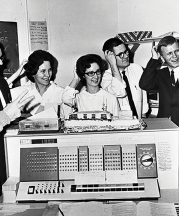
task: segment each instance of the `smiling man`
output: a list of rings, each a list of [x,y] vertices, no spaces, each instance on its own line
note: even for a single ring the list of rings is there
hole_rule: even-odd
[[[132,110],[134,116],[137,116],[139,119],[147,113],[149,108],[147,101],[147,96],[146,92],[141,90],[139,86],[139,81],[142,74],[143,70],[141,66],[130,62],[130,51],[126,45],[122,41],[117,38],[110,38],[104,43],[103,47],[103,51],[106,59],[109,65],[109,69],[105,71],[102,80],[101,84],[102,88],[106,90],[116,96],[120,104],[121,110]]]
[[[179,43],[175,37],[171,36],[166,36],[159,41],[158,45],[152,48],[152,57],[149,61],[146,67],[139,83],[139,86],[146,91],[151,90],[157,90],[159,93],[159,108],[157,117],[161,118],[166,117],[171,118],[172,121],[179,126],[179,80],[178,82],[179,76]]]

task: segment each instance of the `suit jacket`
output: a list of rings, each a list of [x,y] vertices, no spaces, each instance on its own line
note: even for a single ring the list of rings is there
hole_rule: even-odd
[[[1,194],[1,183],[2,185],[5,181],[7,177],[6,174],[6,168],[5,159],[4,142],[4,136],[5,132],[4,130],[0,132],[0,196]],[[11,96],[8,84],[7,84],[6,80],[1,77],[0,78],[0,89],[4,98],[4,99],[6,103],[6,104],[10,102],[11,100]],[[0,102],[0,111],[4,109],[3,108],[1,101]]]
[[[152,90],[157,90],[159,93],[159,108],[157,117],[163,118],[164,117],[170,117],[173,122],[179,126],[179,87],[177,84],[175,88],[172,87],[172,82],[170,74],[168,67],[160,68],[159,69],[160,64],[159,60],[156,60],[151,58],[148,63],[143,73],[139,82],[139,87],[147,91]]]

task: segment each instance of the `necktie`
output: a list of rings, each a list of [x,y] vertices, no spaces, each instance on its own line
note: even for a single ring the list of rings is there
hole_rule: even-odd
[[[134,116],[138,117],[136,109],[132,96],[128,80],[127,76],[125,75],[125,71],[122,72],[123,76],[123,80],[125,81],[126,85],[126,90],[129,102],[129,104]]]
[[[0,98],[0,111],[4,110],[3,109],[2,103]]]
[[[175,82],[174,71],[171,71],[171,77],[172,87],[175,87]]]

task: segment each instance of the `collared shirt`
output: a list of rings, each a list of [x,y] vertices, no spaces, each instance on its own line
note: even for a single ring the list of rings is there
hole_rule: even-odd
[[[54,83],[52,82],[50,86],[48,88],[44,93],[42,96],[37,90],[35,84],[33,83],[29,85],[26,85],[14,88],[11,89],[12,100],[17,99],[15,98],[23,92],[23,91],[28,90],[28,92],[25,96],[25,98],[26,98],[32,95],[36,97],[32,100],[30,102],[27,107],[27,110],[31,110],[30,111],[33,116],[37,111],[40,105],[46,107],[44,106],[52,107],[56,108],[56,105],[61,105],[62,101],[61,99],[63,94],[64,90],[63,88],[58,86]]]
[[[4,109],[5,105],[6,107],[6,103],[2,93],[0,89],[0,100]]]
[[[147,95],[146,91],[141,90],[139,86],[139,81],[143,71],[142,67],[140,65],[133,63],[132,63],[126,68],[125,69],[125,73],[128,79],[132,95],[137,111],[138,116],[139,118],[148,111],[149,107],[147,100]],[[109,92],[110,93],[114,94],[118,99],[121,109],[122,110],[129,110],[130,108],[125,88],[126,88],[126,85],[124,81],[120,81],[116,78],[112,76],[112,74],[111,69],[108,69],[103,75],[101,84],[102,88]]]
[[[175,72],[174,73],[175,81],[176,83],[178,79],[179,81],[179,67],[172,69],[169,67],[168,68],[170,72],[170,77],[171,75],[171,71]],[[167,68],[167,66],[165,65],[160,67],[162,68],[160,69]]]
[[[174,69],[169,68],[170,74],[171,76],[171,71],[175,72],[174,73],[175,81],[176,83],[179,78],[179,67],[178,67]]]
[[[63,103],[68,104],[66,105],[72,106],[75,99],[75,101],[76,105],[77,103],[78,111],[99,111],[106,110],[115,116],[118,116],[119,114],[119,106],[117,100],[115,96],[102,89],[100,89],[97,93],[93,94],[90,94],[90,93],[86,91],[86,87],[84,88],[79,92],[73,88],[69,86],[67,86],[62,97],[62,99]]]

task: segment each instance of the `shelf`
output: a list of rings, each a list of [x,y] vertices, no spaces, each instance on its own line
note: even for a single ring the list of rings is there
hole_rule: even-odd
[[[140,41],[134,41],[130,42],[132,41],[128,42],[125,42],[125,44],[139,44],[144,43],[157,42],[164,37],[157,37],[155,38],[148,38],[144,40]],[[179,39],[179,37],[174,37],[177,39]]]

